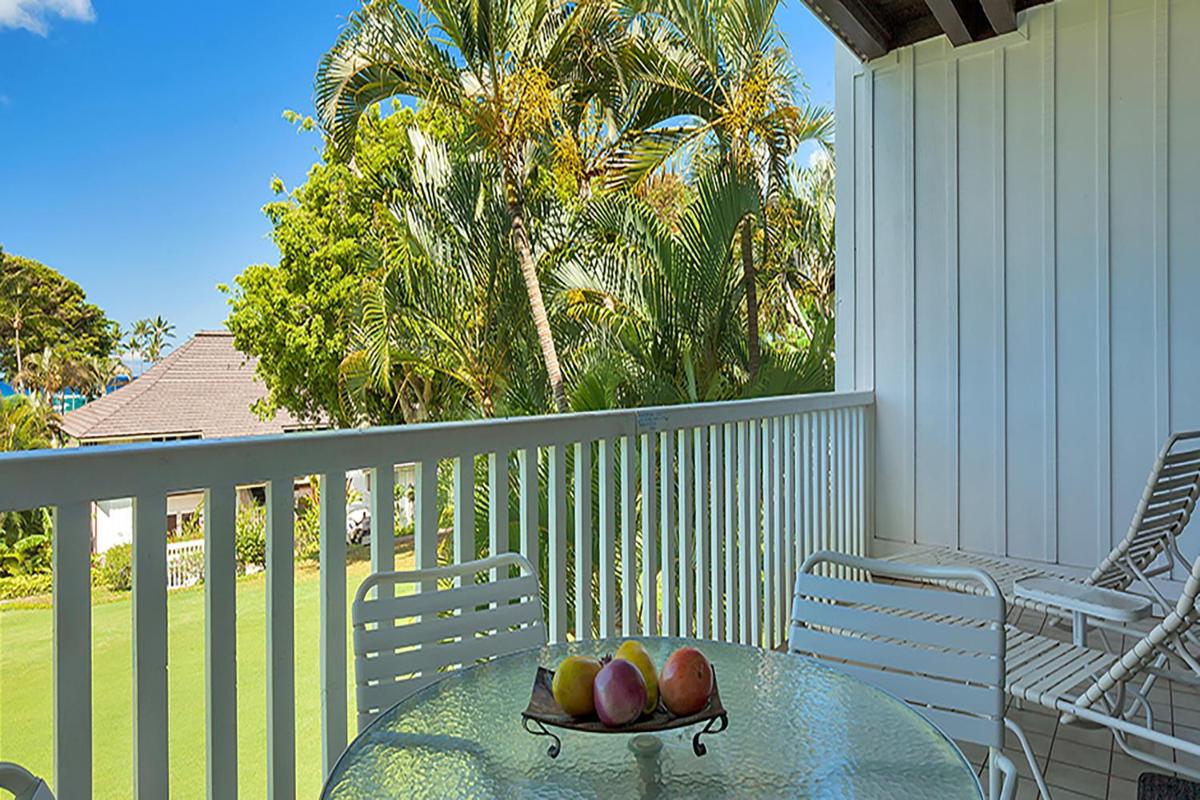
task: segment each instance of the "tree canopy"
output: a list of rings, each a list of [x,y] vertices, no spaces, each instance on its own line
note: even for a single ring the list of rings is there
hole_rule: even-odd
[[[53,269],[37,261],[0,251],[0,371],[11,378],[16,377],[25,355],[52,350],[71,360],[110,356],[119,339],[119,326],[97,306],[88,302],[82,288]]]

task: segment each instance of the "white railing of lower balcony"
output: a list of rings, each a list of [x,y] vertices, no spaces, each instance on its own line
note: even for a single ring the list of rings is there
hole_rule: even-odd
[[[168,797],[167,604],[166,495],[186,490],[204,490],[206,768],[208,797],[237,797],[237,664],[235,656],[235,496],[238,485],[266,484],[267,706],[267,785],[269,798],[293,798],[296,787],[293,546],[293,480],[309,474],[343,477],[348,470],[370,470],[373,531],[393,532],[395,465],[415,463],[415,564],[422,568],[437,564],[440,514],[437,489],[439,464],[453,473],[452,558],[457,562],[478,556],[477,533],[492,553],[515,545],[537,565],[547,601],[549,638],[678,633],[776,648],[785,640],[788,603],[795,570],[809,552],[824,548],[862,554],[865,546],[871,393],[835,393],[618,411],[298,434],[277,437],[52,451],[0,456],[0,511],[53,506],[54,788],[64,798],[91,797],[93,747],[89,558],[93,501],[133,497],[133,794],[143,800]],[[326,775],[348,742],[347,607],[344,481],[321,480],[320,601],[321,768]],[[375,572],[395,568],[395,539],[387,534],[371,536],[371,563]],[[510,486],[517,506],[511,532]]]

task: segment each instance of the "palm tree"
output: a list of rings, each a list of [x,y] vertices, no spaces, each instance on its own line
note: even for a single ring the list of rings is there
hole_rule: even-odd
[[[743,221],[758,211],[758,192],[754,182],[725,168],[702,178],[672,231],[648,203],[626,193],[613,193],[589,207],[584,225],[593,244],[559,270],[566,316],[589,323],[594,333],[606,339],[603,349],[620,355],[605,357],[599,380],[607,380],[616,370],[624,395],[614,400],[638,405],[716,400],[736,396],[745,380],[746,348],[738,317],[745,290],[733,257],[732,243]]]
[[[0,399],[0,452],[11,452],[51,447],[58,428],[58,418],[49,407],[19,395]]]
[[[139,363],[139,376],[144,370],[144,358],[151,334],[150,322],[147,318],[137,321],[131,325],[125,334],[124,346],[128,351],[131,357],[136,356]]]
[[[645,25],[645,43],[638,48],[637,82],[659,97],[655,105],[662,116],[637,136],[615,172],[616,184],[635,183],[705,147],[716,145],[719,159],[757,179],[763,211],[776,194],[789,158],[803,141],[814,140],[827,142],[832,131],[832,116],[826,109],[797,102],[797,80],[787,48],[773,18],[780,0],[631,0],[631,9]],[[756,375],[761,362],[758,301],[754,245],[755,217],[746,217],[739,236],[746,311],[746,334],[750,375]],[[764,255],[768,244],[767,214],[758,213],[763,225]]]
[[[175,327],[160,315],[156,315],[153,319],[143,320],[146,327],[146,353],[151,363],[156,363],[160,360],[163,350],[171,346],[167,340],[174,339],[175,335]]]
[[[40,352],[29,354],[24,358],[22,370],[16,377],[21,386],[32,390],[42,403],[52,406],[54,397],[68,388],[85,387],[89,385],[89,376],[86,368],[76,355],[65,350],[47,347]]]
[[[351,159],[358,119],[371,104],[396,96],[410,96],[462,115],[472,124],[482,148],[499,166],[504,189],[510,239],[524,285],[556,409],[566,409],[562,370],[546,310],[530,238],[525,182],[539,160],[535,156],[570,138],[579,120],[594,99],[613,95],[626,26],[610,3],[601,0],[526,2],[508,0],[422,0],[429,24],[398,0],[375,0],[352,14],[342,34],[321,60],[316,80],[316,101],[319,118],[338,157]]]
[[[12,328],[16,362],[16,376],[22,372],[23,358],[21,335],[23,328],[29,323],[45,317],[27,290],[26,278],[20,269],[0,276],[0,317]],[[0,250],[0,265],[3,265],[3,254]]]
[[[506,243],[509,224],[502,183],[494,162],[480,159],[453,160],[445,147],[414,128],[409,133],[415,152],[410,174],[394,176],[402,184],[392,196],[402,198],[392,209],[399,237],[379,245],[379,266],[364,284],[360,306],[352,328],[352,349],[342,363],[343,402],[349,407],[347,417],[373,421],[389,418],[376,407],[381,402],[398,409],[405,423],[475,415],[487,417],[510,408],[507,392],[524,372],[513,365],[533,349],[522,324],[524,297],[512,250]],[[541,234],[531,244],[538,251]]]
[[[86,381],[79,389],[94,398],[103,396],[108,389],[119,377],[131,377],[130,370],[119,357],[111,356],[92,356],[85,359],[81,365]]]

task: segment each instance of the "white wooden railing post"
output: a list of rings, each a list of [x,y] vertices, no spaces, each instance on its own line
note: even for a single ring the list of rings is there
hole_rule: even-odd
[[[373,572],[386,572],[395,570],[395,467],[390,463],[374,467],[370,472],[370,498],[371,530],[370,537],[371,567]]]
[[[713,637],[710,614],[710,574],[713,569],[709,559],[710,547],[708,532],[707,506],[710,489],[708,467],[708,426],[700,425],[689,432],[692,442],[694,489],[692,520],[694,534],[693,538],[696,564],[694,586],[696,604],[695,609],[695,630],[697,637],[706,638]]]
[[[679,612],[678,633],[682,636],[692,636],[695,631],[695,621],[693,617],[694,572],[692,546],[694,527],[692,515],[694,490],[692,478],[691,429],[684,428],[675,433],[677,440],[678,501],[677,518],[678,546],[678,580]]]
[[[641,488],[642,510],[642,564],[641,587],[642,611],[642,633],[646,636],[656,635],[658,630],[657,608],[656,521],[656,495],[655,454],[654,450],[656,435],[651,433],[642,433],[641,438]]]
[[[724,510],[724,550],[725,558],[724,593],[726,614],[724,640],[730,642],[739,642],[740,604],[741,588],[737,534],[739,507],[739,489],[738,485],[739,465],[736,423],[723,424]]]
[[[91,502],[73,502],[57,506],[53,516],[52,548],[53,598],[53,788],[59,798],[90,798],[92,791],[92,716],[90,572]]]
[[[549,448],[548,477],[548,569],[547,582],[549,589],[549,641],[553,643],[567,641],[567,605],[566,546],[567,542],[566,477],[565,451],[562,445],[554,444]]]
[[[237,747],[236,634],[236,596],[235,490],[232,485],[215,487],[205,492],[203,504],[205,579],[205,684],[207,797],[211,800],[237,797]]]
[[[539,576],[539,582],[542,582],[540,561],[538,549],[539,523],[538,476],[538,462],[539,452],[536,447],[521,449],[518,454],[519,488],[519,543],[520,553],[528,559],[534,570],[534,574]]]
[[[574,444],[575,524],[575,618],[574,633],[576,639],[592,638],[592,575],[593,571],[592,554],[592,504],[591,477],[592,473],[591,442],[585,441]]]
[[[509,524],[508,511],[508,452],[496,453],[492,452],[487,455],[488,473],[488,511],[489,555],[494,556],[508,551],[508,528]],[[499,569],[494,569],[490,577],[494,581],[506,576],[499,576]]]
[[[320,553],[320,619],[319,654],[321,690],[322,776],[328,776],[345,748],[347,740],[347,636],[345,471],[339,469],[323,474],[320,483]]]
[[[776,463],[773,458],[773,449],[771,419],[767,418],[761,422],[761,452],[762,476],[761,491],[763,512],[761,534],[762,547],[761,582],[757,571],[752,576],[752,581],[762,586],[762,623],[760,645],[769,648],[774,647],[775,641],[774,620],[775,610],[774,587],[775,576],[774,539],[776,512],[774,492],[774,482]]]
[[[622,635],[632,636],[637,630],[638,608],[637,593],[636,546],[637,523],[635,517],[637,482],[635,471],[635,441],[633,436],[623,436],[620,443],[621,483],[622,598]]]
[[[266,554],[266,601],[267,637],[266,645],[267,737],[267,795],[270,800],[286,800],[296,795],[294,637],[294,480],[291,476],[273,476],[267,487]]]
[[[133,664],[133,742],[134,796],[139,800],[155,800],[169,796],[167,650],[168,644],[166,550],[166,509],[165,494],[147,493],[134,499],[132,560]]]
[[[658,433],[660,502],[659,506],[660,516],[659,529],[660,551],[662,634],[668,636],[678,635],[676,584],[676,542],[675,525],[673,519],[675,478],[673,464],[674,451],[673,442],[674,432],[666,431]]]
[[[598,442],[599,466],[599,534],[600,538],[599,557],[600,608],[599,613],[599,628],[601,637],[613,637],[616,632],[616,511],[613,440],[606,438]]]
[[[463,563],[475,559],[475,470],[474,457],[470,455],[462,455],[454,460],[454,491],[453,502],[454,524],[453,555],[454,563]],[[455,581],[457,585],[462,585],[463,577],[459,576]]]

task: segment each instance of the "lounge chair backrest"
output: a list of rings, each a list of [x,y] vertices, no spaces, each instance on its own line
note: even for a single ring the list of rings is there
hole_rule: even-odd
[[[1086,581],[1090,584],[1120,590],[1126,589],[1162,554],[1168,549],[1188,524],[1200,494],[1200,431],[1190,431],[1173,434],[1160,450],[1126,535],[1095,569]]]
[[[1197,599],[1200,595],[1200,555],[1194,561],[1183,591],[1169,614],[1115,661],[1113,665],[1082,695],[1078,703],[1081,707],[1091,707],[1107,693],[1120,684],[1138,677],[1142,670],[1163,652],[1164,643],[1188,633],[1197,619]]]
[[[979,569],[904,564],[820,551],[808,558],[797,575],[789,638],[789,651],[822,659],[836,668],[895,694],[939,726],[948,736],[997,749],[1004,747],[1004,705],[1005,601],[995,581]],[[981,593],[968,595],[937,589],[850,580],[831,576],[856,572],[920,583],[935,579],[952,579],[977,583]]]
[[[477,561],[416,571],[371,574],[358,589],[352,611],[358,729],[364,728],[375,716],[416,691],[444,677],[444,671],[546,643],[539,583],[530,562],[518,554],[504,554]],[[491,579],[475,582],[480,573],[490,573]],[[510,568],[519,574],[510,578]]]
[[[13,800],[54,800],[53,795],[45,782],[17,764],[10,762],[0,762],[0,789],[13,794]]]

